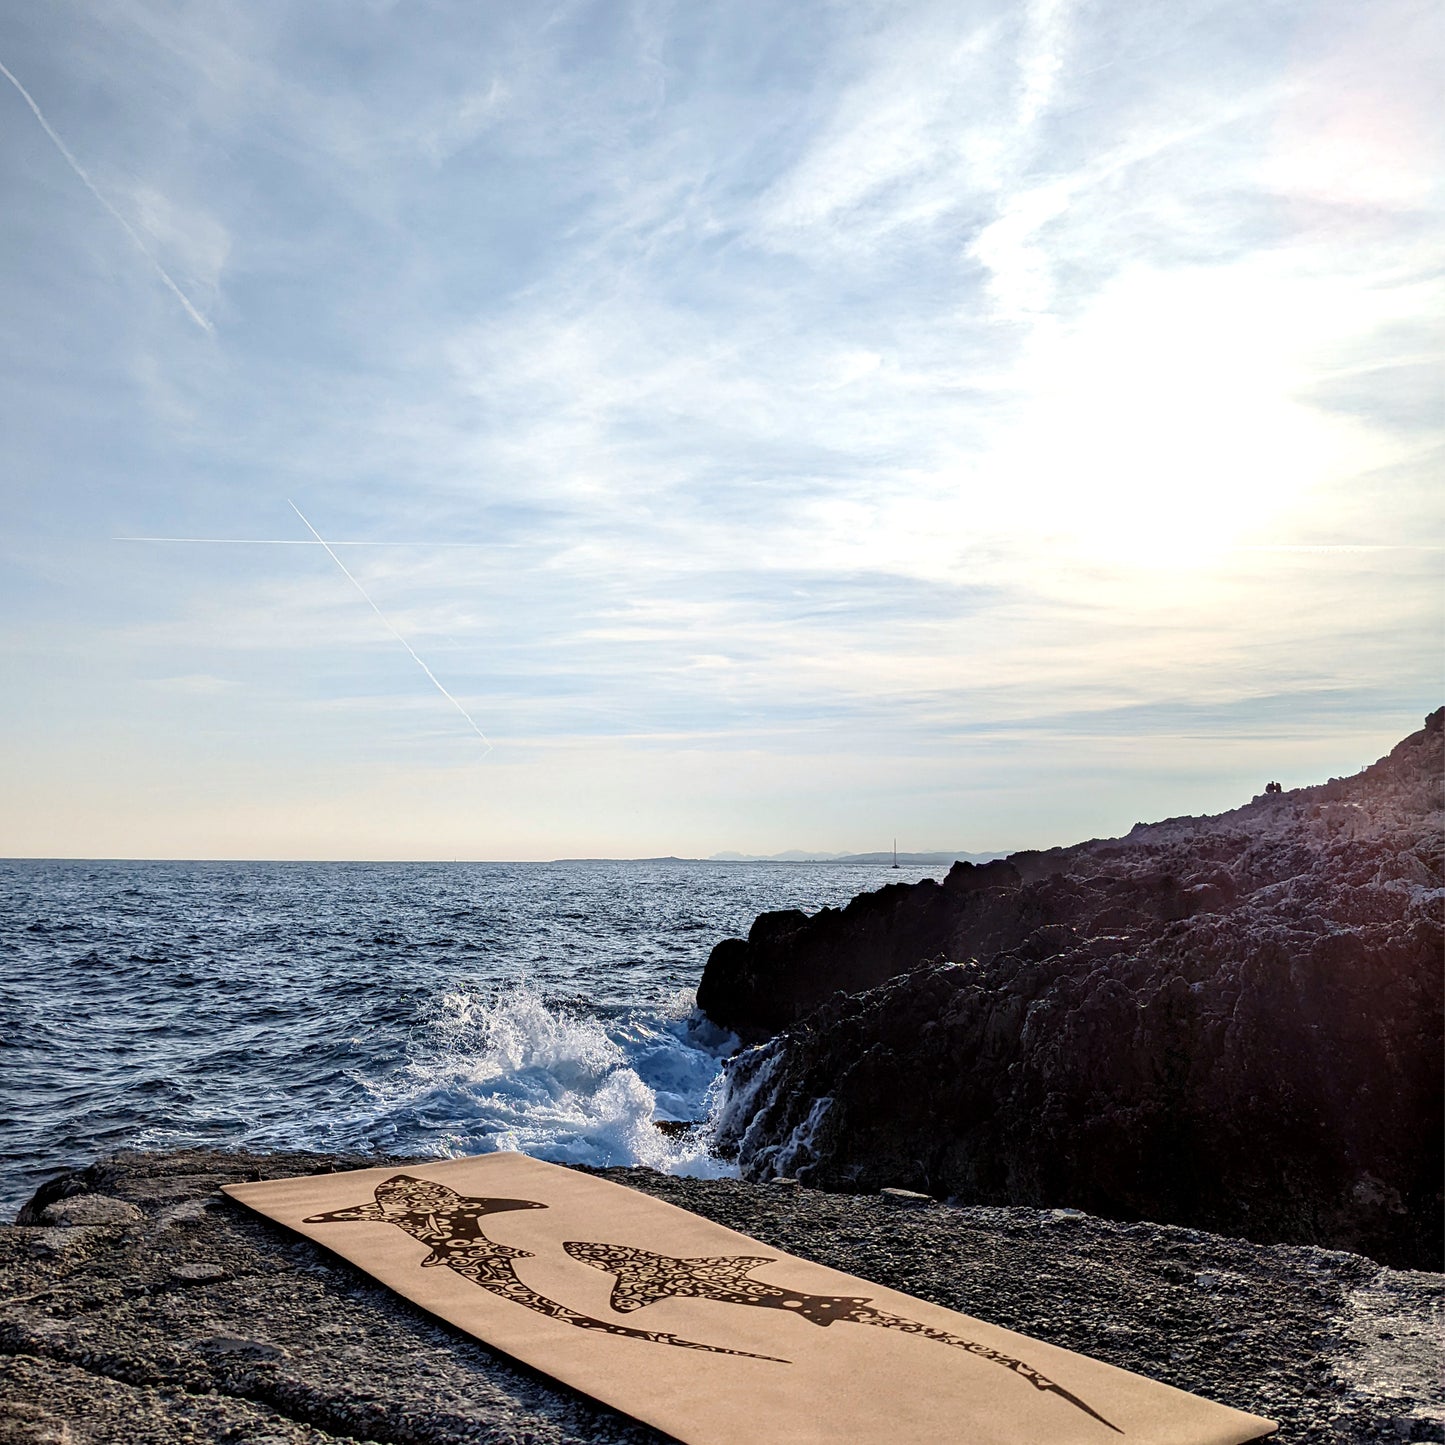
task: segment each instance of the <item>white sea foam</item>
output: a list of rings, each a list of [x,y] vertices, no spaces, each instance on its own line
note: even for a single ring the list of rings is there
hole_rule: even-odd
[[[777,1147],[770,1160],[772,1172],[781,1175],[791,1175],[800,1165],[814,1162],[813,1141],[833,1102],[831,1095],[813,1099],[807,1118],[790,1132],[789,1138]],[[768,1150],[760,1151],[760,1158],[767,1158]]]
[[[378,1147],[433,1149],[447,1157],[511,1149],[553,1161],[594,1165],[645,1165],[668,1173],[715,1177],[737,1172],[709,1155],[710,1123],[672,1139],[656,1127],[655,1120],[708,1121],[717,1098],[721,1059],[737,1041],[701,1021],[681,996],[658,1010],[633,1009],[608,1017],[546,1001],[533,987],[518,983],[498,993],[456,986],[433,997],[426,1009],[407,1064],[398,1072],[371,1087],[375,1108],[361,1126],[370,1143]]]
[[[834,1103],[832,1096],[814,1097],[804,1120],[795,1126],[781,1143],[769,1143],[780,1095],[787,1088],[786,1079],[776,1077],[784,1055],[776,1040],[735,1055],[718,1088],[712,1117],[714,1142],[736,1161],[745,1178],[756,1179],[790,1175],[815,1162],[814,1142]]]

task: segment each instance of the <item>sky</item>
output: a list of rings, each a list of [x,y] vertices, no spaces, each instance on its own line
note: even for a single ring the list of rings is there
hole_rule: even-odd
[[[988,851],[1068,843],[1358,770],[1415,728],[1442,697],[1442,455],[1445,451],[1445,20],[1432,0],[951,0],[947,3],[492,3],[488,0],[56,0],[0,12],[0,855],[53,857],[495,859],[901,848]]]

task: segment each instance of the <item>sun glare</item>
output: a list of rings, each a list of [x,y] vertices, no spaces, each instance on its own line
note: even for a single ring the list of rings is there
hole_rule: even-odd
[[[1311,490],[1363,463],[1372,446],[1360,429],[1323,414],[1299,398],[1312,377],[1304,351],[1320,331],[1307,290],[1237,271],[1229,273],[1126,273],[1076,325],[1042,332],[1024,378],[1028,396],[1023,422],[998,460],[1014,524],[1020,504],[1032,509],[1036,535],[1066,549],[1139,566],[1202,565],[1247,535],[1280,524]]]

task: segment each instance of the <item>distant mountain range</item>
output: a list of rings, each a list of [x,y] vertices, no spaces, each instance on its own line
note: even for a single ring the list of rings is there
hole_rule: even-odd
[[[720,852],[713,855],[706,861],[735,862],[819,862],[849,864],[891,864],[895,858],[891,850],[856,854],[844,854],[791,850],[773,855],[756,855],[733,852]],[[941,850],[925,852],[898,852],[895,859],[901,865],[930,865],[966,861],[977,863],[987,862],[1006,855],[996,852],[985,853]]]
[[[643,863],[682,863],[705,862],[744,863],[770,862],[787,863],[797,862],[866,865],[890,865],[895,856],[889,851],[854,854],[841,854],[790,850],[772,855],[757,855],[728,851],[716,853],[705,859],[685,858],[670,855],[658,857],[620,859],[595,857],[591,858],[560,858],[552,861],[561,864],[618,862]],[[941,851],[927,852],[898,852],[896,860],[900,866],[931,866],[963,861],[982,863],[1006,856],[997,852]]]

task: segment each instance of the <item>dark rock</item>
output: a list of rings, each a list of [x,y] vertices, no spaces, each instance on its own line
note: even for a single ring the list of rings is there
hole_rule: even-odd
[[[217,1264],[205,1262],[197,1262],[173,1266],[169,1272],[170,1278],[192,1284],[202,1284],[218,1282],[227,1278],[227,1271]]]
[[[144,1216],[139,1227],[95,1230],[104,1248],[82,1261],[36,1259],[24,1245],[38,1226],[0,1227],[0,1445],[172,1445],[200,1441],[319,1445],[360,1440],[411,1445],[666,1445],[660,1434],[520,1367],[409,1304],[322,1249],[215,1194],[219,1183],[404,1161],[330,1156],[193,1153],[121,1156],[67,1178],[90,1193],[98,1177]],[[1106,1222],[1077,1212],[942,1206],[901,1210],[884,1199],[670,1177],[639,1169],[598,1172],[789,1252],[1282,1422],[1281,1443],[1445,1440],[1434,1317],[1445,1302],[1442,1276],[1388,1270],[1352,1254],[1255,1245],[1186,1229]],[[192,1257],[224,1264],[228,1279],[202,1288],[182,1287],[171,1276]],[[189,1208],[185,1230],[161,1221]]]
[[[83,1194],[97,1193],[104,1194],[107,1177],[102,1165],[97,1164],[85,1171],[72,1170],[57,1176],[41,1185],[29,1201],[20,1208],[16,1222],[25,1225],[39,1224],[43,1222],[47,1210],[62,1200]]]
[[[40,1215],[40,1223],[67,1227],[88,1226],[117,1226],[138,1223],[145,1218],[139,1209],[125,1201],[101,1194],[85,1193],[58,1200],[44,1207]]]
[[[274,1364],[286,1358],[288,1352],[280,1346],[240,1336],[226,1335],[214,1335],[195,1340],[191,1343],[203,1355],[238,1358],[253,1363]]]
[[[897,1207],[914,1208],[930,1205],[936,1202],[929,1195],[916,1191],[893,1187],[885,1187],[879,1191],[879,1197],[885,1202]]]
[[[666,1137],[673,1139],[685,1138],[696,1133],[705,1126],[706,1120],[678,1120],[658,1119],[652,1121],[655,1128]]]
[[[716,1021],[749,1034],[784,1027],[788,1033],[731,1061],[721,1137],[750,1179],[788,1173],[821,1188],[868,1191],[899,1184],[969,1203],[1068,1205],[1113,1218],[1166,1220],[1252,1238],[1348,1248],[1392,1264],[1437,1269],[1443,1258],[1442,898],[1441,773],[1442,710],[1380,762],[1353,778],[1284,793],[1218,817],[1138,826],[1127,838],[1020,856],[984,869],[955,868],[943,885],[898,885],[716,950],[698,997]]]
[[[833,992],[865,989],[912,967],[918,960],[948,951],[957,936],[960,915],[991,919],[998,910],[992,901],[1019,886],[1016,869],[1000,864],[975,865],[965,862],[955,864],[943,885],[929,879],[913,885],[895,884],[859,896],[842,909],[827,908],[810,917],[796,910],[759,916],[746,940],[723,940],[711,953],[697,992],[698,1006],[716,1022],[753,1041],[791,1024]]]

